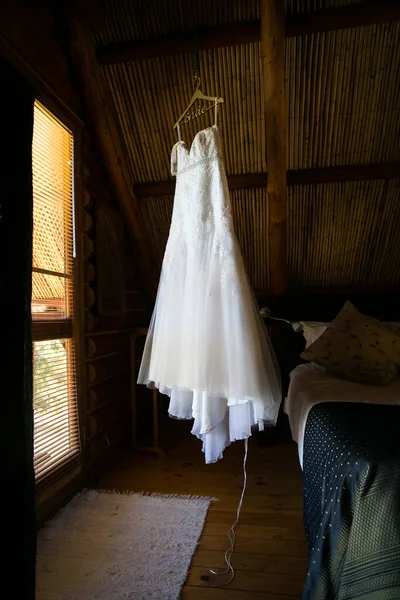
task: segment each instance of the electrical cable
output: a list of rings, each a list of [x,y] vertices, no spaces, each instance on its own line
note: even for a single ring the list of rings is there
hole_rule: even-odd
[[[243,474],[244,478],[243,487],[239,503],[237,509],[236,518],[229,531],[228,535],[230,542],[230,546],[226,551],[224,556],[225,560],[226,568],[224,571],[220,572],[210,569],[210,573],[217,576],[221,576],[231,574],[229,579],[225,583],[212,585],[209,587],[223,587],[229,584],[235,578],[235,572],[231,563],[231,558],[234,552],[236,537],[235,529],[239,521],[240,514],[247,484],[247,478],[246,465],[248,453],[248,437],[244,441],[245,453],[244,451],[243,470]]]

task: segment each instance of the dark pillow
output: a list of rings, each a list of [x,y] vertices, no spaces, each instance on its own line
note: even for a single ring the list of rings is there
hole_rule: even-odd
[[[372,317],[362,315],[350,302],[347,302],[334,320],[314,343],[304,350],[301,357],[324,368],[329,372],[345,379],[371,385],[387,386],[397,377],[400,364],[400,334],[391,330]]]

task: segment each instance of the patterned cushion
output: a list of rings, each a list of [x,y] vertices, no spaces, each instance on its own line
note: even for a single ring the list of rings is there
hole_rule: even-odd
[[[383,322],[382,324],[386,327],[393,331],[398,332],[396,333],[400,334],[400,322]]]
[[[346,302],[343,308],[334,320],[314,343],[304,350],[301,357],[323,367],[331,373],[348,380],[372,385],[387,386],[397,377],[400,364],[400,335],[386,327],[374,318],[361,315],[350,302]]]
[[[308,347],[318,339],[322,335],[330,323],[324,322],[302,321],[300,323],[302,327],[302,332],[304,337],[306,341],[306,347]]]

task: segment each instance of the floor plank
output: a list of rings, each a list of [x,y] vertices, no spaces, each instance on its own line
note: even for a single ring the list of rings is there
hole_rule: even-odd
[[[304,578],[303,576],[288,574],[277,574],[260,572],[242,571],[235,571],[235,578],[229,585],[229,589],[234,589],[242,591],[250,591],[271,593],[275,593],[279,592],[290,596],[300,597]],[[191,566],[189,576],[186,585],[191,585],[202,586],[206,588],[224,581],[223,577],[219,578],[215,576],[211,576],[208,568]],[[201,578],[209,578],[209,581],[205,581]]]
[[[215,589],[209,588],[190,586],[185,586],[181,595],[181,600],[293,600],[299,598],[296,596],[292,596],[277,594],[271,594],[263,592],[257,592],[233,590],[228,587]]]
[[[295,526],[285,526],[287,527],[271,525],[266,526],[262,525],[247,525],[239,524],[236,529],[237,535],[242,538],[259,539],[265,540],[266,544],[271,539],[299,541],[304,540],[304,532],[299,523]],[[226,536],[228,527],[226,523],[210,523],[206,522],[203,532],[204,535]],[[294,522],[293,517],[290,523]]]
[[[248,538],[244,538],[237,534],[236,541],[236,552],[252,553],[257,554],[275,554],[281,556],[300,556],[304,558],[308,558],[308,552],[304,540],[300,541],[291,541],[278,539],[270,539],[267,544],[265,540],[258,538],[254,539]],[[227,536],[222,537],[212,536],[207,536],[203,534],[199,542],[198,549],[211,550],[217,550],[223,553],[229,545]]]
[[[244,553],[236,551],[232,560],[235,571],[243,571],[278,574],[304,575],[304,561],[303,557],[278,556],[273,555]],[[213,550],[198,550],[195,555],[192,562],[192,566],[206,568],[212,566],[213,570],[225,568],[223,553]]]
[[[243,444],[237,443],[227,449],[222,461],[212,465],[206,465],[198,442],[179,421],[171,424],[171,435],[166,447],[167,458],[161,459],[145,455],[128,455],[98,484],[99,488],[180,494],[203,495],[219,499],[212,502],[198,547],[193,559],[188,578],[181,595],[181,600],[299,600],[308,563],[302,516],[302,476],[295,444],[287,442],[272,446],[260,446],[254,438],[250,440],[247,470],[247,486],[237,533],[235,553],[232,558],[236,578],[226,587],[211,587],[224,582],[224,578],[212,575],[209,570],[222,568],[224,564],[224,553],[228,545],[228,531],[235,518],[242,487]]]
[[[294,541],[270,539],[267,544],[263,539],[242,538],[239,534],[236,539],[236,552],[259,554],[268,554],[282,556],[297,556],[307,558],[308,552],[304,540],[300,541]],[[228,545],[227,535],[223,537],[211,536],[207,536],[203,534],[199,543],[198,550],[215,550],[224,553]]]

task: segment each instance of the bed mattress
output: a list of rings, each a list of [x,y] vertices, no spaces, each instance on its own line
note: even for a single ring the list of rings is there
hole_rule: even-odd
[[[285,410],[289,413],[294,440],[298,441],[303,469],[304,523],[310,555],[309,566],[303,593],[303,600],[400,600],[400,411],[399,407],[400,385],[397,381],[389,388],[375,388],[336,379],[310,365],[295,369]]]
[[[296,367],[290,374],[290,383],[287,397],[285,401],[284,410],[288,416],[293,439],[297,442],[300,463],[303,468],[303,449],[304,433],[309,412],[314,405],[324,403],[338,402],[345,403],[361,403],[385,405],[400,405],[400,379],[395,380],[389,387],[377,387],[343,380],[331,375],[311,364],[304,364]]]

